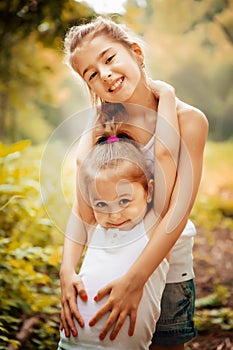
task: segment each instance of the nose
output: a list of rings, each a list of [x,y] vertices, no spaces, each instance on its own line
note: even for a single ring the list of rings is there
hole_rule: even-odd
[[[121,211],[113,211],[109,213],[109,215],[111,219],[112,220],[116,220],[120,219],[121,215]]]
[[[105,81],[106,81],[111,78],[112,73],[111,72],[108,67],[104,67],[102,68],[101,69],[101,73],[100,71],[101,78]]]

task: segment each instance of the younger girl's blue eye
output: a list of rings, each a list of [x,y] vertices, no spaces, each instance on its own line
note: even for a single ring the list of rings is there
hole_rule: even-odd
[[[98,208],[103,208],[107,206],[108,205],[104,202],[99,202],[94,205]]]
[[[130,201],[129,199],[124,198],[120,200],[119,204],[122,206],[126,206]]]

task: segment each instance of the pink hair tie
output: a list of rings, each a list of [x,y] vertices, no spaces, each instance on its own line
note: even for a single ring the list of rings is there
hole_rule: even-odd
[[[107,143],[109,143],[119,141],[119,138],[116,136],[110,136],[109,138],[108,136]]]

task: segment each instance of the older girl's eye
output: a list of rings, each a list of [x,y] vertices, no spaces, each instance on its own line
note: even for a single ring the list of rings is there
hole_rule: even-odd
[[[89,78],[89,82],[91,80],[96,76],[97,72],[95,72],[91,74]]]
[[[127,206],[125,205],[129,204],[130,200],[125,198],[124,198],[120,200],[119,204],[122,206]]]
[[[116,55],[113,55],[109,57],[106,61],[106,63],[110,63],[114,57]]]

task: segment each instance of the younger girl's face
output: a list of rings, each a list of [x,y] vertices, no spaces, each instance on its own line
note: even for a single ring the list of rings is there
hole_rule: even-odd
[[[99,35],[92,39],[85,39],[81,47],[76,49],[72,62],[76,70],[86,82],[91,90],[99,96],[102,100],[110,102],[137,102],[138,96],[137,95],[140,91],[140,84],[142,84],[142,72],[141,65],[143,61],[143,57],[139,50],[132,51],[124,46],[124,45],[109,38],[104,35]]]
[[[127,231],[131,229],[136,225],[143,220],[147,210],[147,206],[151,199],[151,195],[145,190],[141,183],[137,182],[131,182],[128,180],[124,179],[120,176],[114,174],[115,170],[111,170],[113,176],[109,175],[109,171],[104,174],[107,170],[102,170],[92,185],[89,192],[90,201],[92,206],[97,223],[106,228],[116,228]]]

